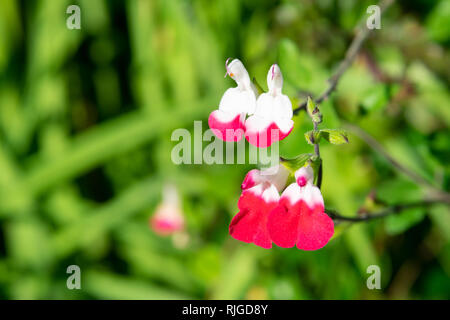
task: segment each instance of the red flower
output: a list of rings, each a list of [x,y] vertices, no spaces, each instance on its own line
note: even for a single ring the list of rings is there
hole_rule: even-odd
[[[279,191],[285,186],[289,173],[282,165],[265,170],[251,170],[246,176],[241,186],[243,191],[239,200],[238,205],[239,211],[232,220],[229,227],[229,231],[231,236],[236,239],[248,243],[252,243],[264,248],[272,248],[272,243],[267,228],[267,222],[268,214],[277,206],[279,198]]]
[[[310,166],[299,169],[296,173],[296,182],[288,186],[282,194],[276,207],[269,213],[267,229],[271,239],[277,246],[288,248],[292,247],[296,245],[298,249],[307,250],[316,250],[321,248],[326,245],[334,233],[334,225],[332,220],[324,211],[324,205],[323,198],[319,189],[312,184],[313,176],[312,170]]]

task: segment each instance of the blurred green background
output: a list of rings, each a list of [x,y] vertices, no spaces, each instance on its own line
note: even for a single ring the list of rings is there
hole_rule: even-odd
[[[193,120],[203,120],[203,130],[207,129],[207,116],[217,107],[223,92],[235,82],[223,78],[226,57],[239,57],[264,89],[267,69],[277,61],[285,77],[284,93],[299,101],[322,92],[354,36],[357,24],[368,15],[365,9],[375,1],[345,0],[289,1],[239,0],[22,1],[0,0],[0,299],[15,299],[393,299],[408,298],[419,299],[450,298],[450,219],[448,207],[440,205],[424,209],[412,209],[388,218],[367,223],[340,225],[336,236],[324,249],[314,252],[277,248],[267,250],[231,239],[227,227],[237,208],[241,180],[252,165],[174,165],[170,159],[172,131],[176,128],[193,129]],[[450,1],[397,1],[382,17],[382,28],[375,31],[350,69],[345,74],[332,98],[320,106],[325,118],[322,128],[341,128],[344,120],[358,125],[374,136],[395,159],[442,189],[450,190],[450,101],[449,85]],[[321,147],[324,164],[323,194],[327,207],[338,209],[343,215],[354,215],[367,200],[367,195],[374,189],[378,198],[389,204],[422,199],[426,195],[423,189],[398,172],[356,136],[350,135],[350,145]],[[159,237],[148,228],[148,220],[161,200],[162,185],[172,181],[182,196],[189,240],[184,247],[176,246],[170,237]],[[286,157],[312,151],[302,136],[312,125],[304,111],[295,120],[294,132],[280,144],[281,154]],[[66,8],[73,3],[81,7],[81,30],[66,29]],[[81,267],[81,290],[66,289],[66,268],[73,263]],[[382,290],[368,290],[366,267],[375,264],[380,266]]]

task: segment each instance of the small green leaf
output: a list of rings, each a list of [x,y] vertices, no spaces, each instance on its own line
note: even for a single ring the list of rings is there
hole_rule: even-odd
[[[309,97],[308,96],[307,103],[307,107],[306,105],[307,112],[311,118],[313,122],[317,123],[321,123],[322,121],[322,115],[319,109],[315,104],[313,100]]]
[[[321,133],[320,131],[316,131],[310,130],[312,131],[309,131],[304,134],[305,136],[305,138],[308,143],[309,144],[313,145],[319,143],[319,142],[321,138]]]
[[[320,168],[322,163],[322,159],[314,155],[309,162],[313,170],[314,174],[314,184],[317,185],[318,181]]]
[[[312,99],[308,95],[306,108],[308,113],[312,118],[312,116],[313,112],[315,108],[315,105]]]
[[[342,144],[347,143],[349,142],[348,137],[346,131],[339,129],[322,129],[320,130],[321,134],[321,138],[322,137],[329,142],[333,144],[339,145]]]
[[[281,158],[281,162],[286,168],[292,172],[294,172],[303,166],[304,166],[306,162],[311,160],[314,156],[313,154],[309,153],[305,153],[299,155],[294,158],[291,159],[287,159]]]
[[[258,94],[260,94],[264,93],[264,89],[260,86],[255,77],[254,76],[252,80],[253,84],[257,90],[258,92]]]

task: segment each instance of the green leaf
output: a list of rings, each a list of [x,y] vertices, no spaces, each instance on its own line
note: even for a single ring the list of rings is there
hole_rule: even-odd
[[[294,158],[291,159],[287,159],[281,158],[281,163],[289,170],[293,172],[304,166],[306,162],[311,160],[314,156],[313,154],[309,153],[305,153],[299,155]]]
[[[381,109],[387,105],[389,97],[387,86],[383,84],[380,84],[369,87],[364,95],[364,97],[361,102],[362,107],[368,112],[375,111]]]
[[[446,1],[440,1],[427,16],[425,26],[426,26],[426,30],[430,37],[434,40],[444,43],[450,39],[450,30],[448,27],[448,22],[450,18],[450,2]]]
[[[254,76],[252,80],[253,84],[257,90],[258,92],[258,94],[260,94],[264,93],[264,90],[259,83],[258,83],[256,78]]]
[[[315,104],[313,100],[312,100],[309,96],[307,100],[307,104],[306,108],[309,115],[314,123],[321,123],[322,121],[322,115],[319,109]]]
[[[154,285],[139,278],[127,277],[117,274],[105,271],[87,270],[84,276],[84,290],[94,297],[101,299],[112,299],[125,300],[132,299],[141,300],[158,299],[163,300],[165,299],[170,300],[189,299],[191,297],[179,291],[170,288]]]
[[[422,208],[414,208],[412,209],[405,210],[398,214],[391,215],[386,219],[385,223],[386,232],[391,235],[399,234],[404,232],[416,224],[422,221],[425,216],[425,210]]]
[[[307,140],[308,144],[313,145],[320,142],[321,137],[321,133],[320,131],[316,131],[310,130],[312,131],[309,131],[304,134],[305,136],[306,142]]]
[[[213,299],[241,299],[244,297],[245,293],[252,281],[256,276],[257,265],[256,262],[256,251],[250,247],[242,246],[237,250],[227,259],[217,283],[211,295]]]
[[[339,129],[321,129],[323,130],[319,130],[321,134],[321,138],[322,137],[329,142],[333,144],[339,145],[342,144],[347,143],[349,142],[347,133],[343,130]]]
[[[313,112],[315,108],[316,108],[314,103],[312,99],[308,96],[306,108],[309,115],[312,117]]]

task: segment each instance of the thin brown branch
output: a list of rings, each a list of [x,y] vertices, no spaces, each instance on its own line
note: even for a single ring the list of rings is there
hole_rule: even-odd
[[[397,214],[403,211],[408,209],[415,208],[427,207],[439,204],[444,204],[449,205],[449,203],[440,199],[435,199],[433,200],[426,200],[408,203],[394,205],[378,212],[351,217],[347,216],[343,216],[336,211],[330,209],[326,209],[326,213],[337,223],[342,222],[353,222],[351,223],[359,222],[363,222],[376,219],[382,218],[390,215]]]
[[[339,65],[335,73],[328,79],[329,85],[326,89],[318,98],[314,99],[315,104],[319,104],[328,98],[331,94],[336,88],[341,77],[345,72],[351,65],[357,56],[362,46],[365,41],[369,36],[373,30],[366,27],[365,19],[361,24],[355,37],[346,52],[345,58]],[[380,12],[380,16],[395,0],[383,0],[379,2]],[[307,101],[303,101],[298,107],[293,110],[294,114],[297,114],[301,110],[306,108]]]
[[[322,181],[323,165],[320,155],[320,153],[319,142],[314,142],[314,148],[315,154],[318,158],[320,162],[318,170],[317,180],[316,184],[319,189],[321,188]],[[317,132],[318,130],[318,122],[314,122],[313,120],[314,128],[314,132]]]
[[[417,184],[425,187],[432,191],[434,195],[434,197],[444,202],[450,203],[450,194],[440,189],[430,182],[415,172],[406,167],[400,163],[389,154],[378,141],[358,126],[350,123],[345,123],[344,126],[346,129],[352,132],[366,143],[370,147],[387,160],[391,166],[408,177]]]

